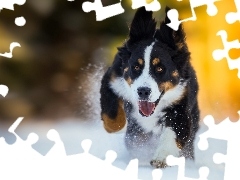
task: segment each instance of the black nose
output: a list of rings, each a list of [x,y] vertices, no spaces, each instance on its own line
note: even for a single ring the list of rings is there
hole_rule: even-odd
[[[137,89],[139,97],[142,99],[148,99],[149,96],[151,92],[151,89],[147,87],[140,87]]]

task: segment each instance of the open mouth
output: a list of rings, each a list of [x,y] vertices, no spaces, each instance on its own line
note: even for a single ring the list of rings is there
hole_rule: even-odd
[[[139,108],[139,112],[142,116],[146,116],[146,117],[150,116],[154,113],[155,109],[164,93],[163,92],[159,95],[161,96],[154,102],[150,102],[146,100],[140,100],[138,103]]]

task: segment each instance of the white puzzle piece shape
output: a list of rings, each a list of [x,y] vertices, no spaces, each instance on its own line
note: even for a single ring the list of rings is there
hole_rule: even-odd
[[[238,12],[230,12],[226,14],[225,18],[227,22],[227,23],[232,24],[236,22],[236,21],[240,21],[240,1],[238,0],[234,0],[237,11]]]
[[[124,13],[124,9],[123,9],[121,4],[121,0],[120,1],[120,2],[115,4],[103,7],[101,0],[96,0],[93,2],[85,2],[82,4],[82,8],[84,12],[96,11],[96,19],[97,21],[101,21],[107,18],[118,15]]]
[[[218,12],[218,10],[215,4],[214,3],[221,0],[200,0],[202,1],[196,0],[190,0],[191,11],[192,13],[192,17],[187,18],[182,20],[179,20],[179,14],[177,10],[176,9],[172,9],[168,11],[167,15],[171,22],[167,24],[170,27],[174,30],[178,30],[180,23],[188,21],[196,21],[197,19],[197,17],[194,8],[199,7],[205,5],[207,5],[207,10],[206,10],[208,15],[211,16],[215,16]]]
[[[227,60],[228,66],[230,70],[234,69],[238,69],[238,78],[240,78],[240,57],[234,60],[230,58],[229,53],[230,49],[238,49],[240,48],[240,44],[238,39],[228,42],[227,39],[227,32],[225,30],[221,30],[217,32],[217,35],[221,37],[223,43],[224,49],[217,49],[213,51],[212,55],[215,60],[218,61],[224,58],[228,59]]]

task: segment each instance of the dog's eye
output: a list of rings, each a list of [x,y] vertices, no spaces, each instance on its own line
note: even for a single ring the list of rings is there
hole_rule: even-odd
[[[160,67],[156,67],[156,72],[160,73],[161,72],[164,70]]]
[[[141,68],[137,65],[133,68],[137,71],[141,70],[139,69]]]

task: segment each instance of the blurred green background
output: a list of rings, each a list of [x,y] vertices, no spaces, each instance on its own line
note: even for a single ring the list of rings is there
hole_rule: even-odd
[[[122,5],[125,10],[123,14],[97,22],[95,12],[85,13],[82,9],[82,3],[85,1],[76,0],[72,2],[65,0],[27,0],[23,6],[14,5],[14,11],[4,9],[0,11],[0,53],[9,52],[9,45],[13,42],[18,42],[22,46],[14,49],[13,54],[13,58],[9,59],[0,56],[0,83],[8,86],[10,91],[8,95],[4,98],[0,95],[0,122],[14,122],[16,118],[21,116],[25,117],[25,121],[30,120],[55,120],[67,117],[71,117],[83,119],[85,113],[91,113],[86,111],[86,92],[91,91],[93,81],[86,84],[86,74],[90,75],[95,72],[110,65],[117,50],[116,47],[121,46],[128,34],[128,27],[135,12],[131,7],[131,0],[122,0]],[[240,30],[239,22],[232,25],[227,24],[225,20],[226,13],[230,11],[237,11],[233,1],[225,1],[216,2],[218,9],[218,14],[213,17],[208,16],[206,12],[206,5],[195,9],[197,16],[197,21],[184,22],[184,26],[187,36],[187,40],[192,56],[192,61],[197,73],[200,86],[199,99],[202,118],[208,114],[214,115],[217,119],[222,120],[228,116],[233,120],[237,120],[238,116],[237,112],[240,108],[240,85],[236,70],[230,71],[227,65],[226,59],[218,62],[212,58],[212,50],[224,48],[220,38],[215,35],[220,29],[224,29],[228,32],[229,40],[240,39],[239,29]],[[191,16],[191,9],[188,1],[178,2],[174,0],[168,1],[159,1],[163,8],[158,12],[154,12],[157,21],[164,19],[164,9],[166,4],[173,8],[178,8],[181,20]],[[14,24],[15,18],[22,16],[26,19],[26,24],[22,28]],[[101,0],[104,6],[114,4],[119,2],[119,0]],[[238,58],[240,53],[238,49],[231,52],[231,57]],[[99,83],[99,78],[96,78],[96,83]],[[97,96],[91,98],[98,98]]]

